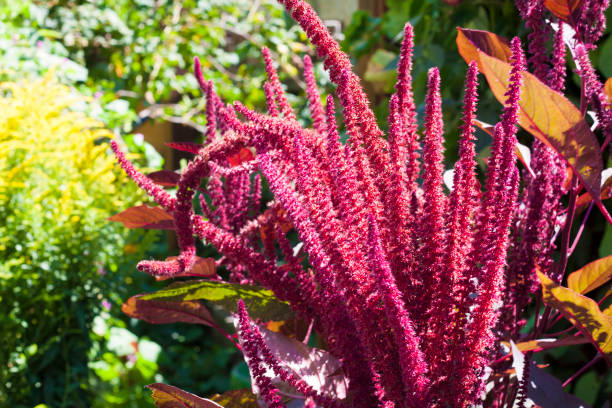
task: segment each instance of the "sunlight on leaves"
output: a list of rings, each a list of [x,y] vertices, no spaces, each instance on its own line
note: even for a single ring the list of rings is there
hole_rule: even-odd
[[[177,282],[159,291],[141,296],[143,300],[176,301],[204,300],[214,303],[230,313],[237,310],[237,300],[243,299],[251,317],[268,321],[273,320],[277,321],[290,319],[293,315],[288,303],[278,300],[271,291],[257,286],[232,284],[215,281],[195,280],[197,281]]]
[[[612,255],[607,257],[599,259],[588,264],[582,268],[570,274],[567,281],[569,288],[576,292],[583,294],[595,289],[604,284],[612,278]]]
[[[257,401],[257,396],[249,389],[240,389],[228,391],[222,394],[218,394],[209,398],[213,401],[220,404],[225,408],[259,408]]]
[[[155,383],[146,386],[152,390],[152,396],[158,408],[223,408],[222,406],[213,401],[201,398],[195,395],[182,390],[176,387],[160,383]]]
[[[604,357],[610,366],[612,366],[612,316],[605,315],[594,300],[581,295],[570,289],[558,285],[545,275],[538,271],[538,276],[542,285],[543,300],[545,304],[556,309],[585,335],[589,337],[594,345]]]

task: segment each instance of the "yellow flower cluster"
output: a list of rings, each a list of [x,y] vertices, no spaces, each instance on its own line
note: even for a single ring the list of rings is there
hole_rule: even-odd
[[[84,97],[76,94],[67,87],[56,82],[51,73],[38,80],[26,84],[10,83],[0,83],[0,206],[8,205],[15,192],[27,190],[35,209],[47,211],[44,218],[52,218],[58,224],[80,222],[83,210],[113,210],[122,206],[116,200],[122,196],[118,190],[125,180],[124,176],[116,170],[113,156],[108,154],[108,141],[114,135],[98,121],[88,117],[83,113],[69,109],[87,101]]]

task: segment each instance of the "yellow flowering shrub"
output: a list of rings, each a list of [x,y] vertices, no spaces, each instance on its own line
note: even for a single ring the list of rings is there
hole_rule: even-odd
[[[87,100],[56,81],[51,73],[30,83],[0,83],[0,221],[0,345],[0,406],[32,406],[43,402],[51,406],[88,406],[88,353],[91,348],[90,323],[113,286],[117,287],[121,276],[116,273],[122,260],[128,236],[123,228],[106,220],[110,216],[133,204],[142,197],[114,164],[114,156],[109,154],[108,141],[114,135],[99,122],[78,111],[79,106],[85,106]]]

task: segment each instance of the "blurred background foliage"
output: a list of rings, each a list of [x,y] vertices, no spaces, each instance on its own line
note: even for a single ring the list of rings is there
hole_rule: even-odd
[[[3,109],[0,113],[0,144],[11,145],[0,152],[0,217],[6,221],[0,228],[0,345],[0,383],[0,405],[16,407],[153,407],[143,384],[161,380],[202,396],[249,385],[248,370],[228,342],[207,327],[182,324],[156,326],[125,318],[119,307],[128,296],[166,286],[135,271],[134,264],[144,256],[159,259],[175,253],[165,236],[126,231],[122,225],[106,222],[107,217],[141,201],[143,197],[111,164],[105,141],[111,137],[121,139],[141,168],[159,169],[164,159],[137,132],[143,123],[170,122],[199,131],[205,123],[202,97],[192,73],[193,56],[201,58],[206,78],[214,81],[217,92],[228,101],[237,100],[261,110],[264,105],[263,83],[265,79],[260,47],[270,47],[282,80],[301,119],[308,125],[308,113],[305,104],[301,57],[306,53],[314,54],[305,36],[274,0],[0,0],[0,75]],[[511,0],[386,0],[374,15],[366,10],[357,11],[344,31],[343,49],[351,56],[369,94],[381,126],[386,126],[388,96],[392,93],[403,25],[409,20],[415,28],[414,86],[418,108],[422,116],[427,70],[433,66],[441,67],[448,167],[455,161],[465,66],[455,47],[456,26],[488,30],[508,37],[527,34]],[[612,231],[595,213],[572,260],[574,269],[597,257],[612,254]],[[571,390],[588,402],[599,403],[612,389],[612,381],[600,379],[602,371],[597,369],[578,379]],[[587,358],[590,348],[557,350],[546,358],[567,376]],[[592,59],[603,76],[612,76],[612,37],[606,33]],[[481,81],[479,119],[492,123],[501,109]],[[322,88],[330,85],[320,63],[315,69]],[[485,156],[489,139],[481,133],[477,148]],[[578,96],[577,78],[569,75],[570,96]],[[62,98],[48,102],[54,91]],[[523,142],[530,144],[529,136],[521,135]]]

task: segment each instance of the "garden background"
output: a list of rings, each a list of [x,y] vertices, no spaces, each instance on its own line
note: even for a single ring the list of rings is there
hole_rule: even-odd
[[[291,101],[303,120],[307,118],[301,56],[313,53],[304,34],[273,0],[52,0],[0,0],[0,220],[0,385],[0,405],[15,407],[145,407],[154,405],[143,385],[163,381],[202,396],[249,386],[249,372],[240,354],[221,335],[207,327],[184,324],[152,325],[126,317],[121,311],[121,303],[133,294],[152,291],[166,285],[135,270],[137,259],[149,258],[162,259],[175,253],[175,239],[169,232],[129,230],[107,218],[146,199],[116,167],[107,147],[109,138],[122,139],[141,168],[174,170],[184,165],[184,157],[172,152],[165,142],[201,141],[205,104],[193,73],[192,59],[199,56],[206,78],[212,80],[221,98],[261,110],[265,105],[265,73],[260,50],[263,45],[270,48]],[[512,1],[497,0],[313,1],[355,64],[383,127],[388,114],[385,103],[394,87],[402,28],[407,20],[415,27],[415,64],[413,73],[418,110],[422,113],[427,70],[434,65],[441,68],[446,127],[445,144],[449,166],[457,155],[457,129],[466,68],[455,47],[456,26],[484,29],[510,38],[522,24]],[[612,228],[596,213],[571,260],[570,271],[612,253]],[[571,384],[569,391],[596,407],[612,396],[612,384],[603,362]],[[592,350],[585,348],[557,349],[540,356],[563,378],[571,374]],[[607,31],[592,59],[602,78],[612,77],[612,38]],[[497,116],[498,107],[491,93],[483,93],[479,116],[484,122]],[[568,80],[569,95],[579,98],[579,81],[574,73]],[[322,89],[331,85],[319,63],[315,70]],[[482,161],[489,151],[485,137],[477,149]]]

